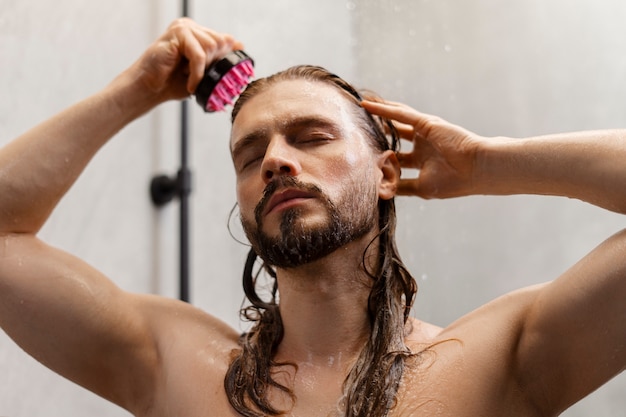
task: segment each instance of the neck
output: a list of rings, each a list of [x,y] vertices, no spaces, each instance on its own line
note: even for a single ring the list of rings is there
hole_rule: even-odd
[[[369,234],[360,239],[347,245],[318,261],[296,268],[276,270],[280,296],[280,310],[284,328],[284,336],[276,355],[278,359],[347,369],[359,354],[370,333],[370,326],[367,309],[371,280],[364,269],[363,262],[363,254],[373,236]],[[368,249],[366,259],[376,259],[374,255],[377,250],[374,243]]]

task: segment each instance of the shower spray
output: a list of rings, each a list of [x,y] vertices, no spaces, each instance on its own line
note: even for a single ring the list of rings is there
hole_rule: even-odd
[[[223,58],[211,64],[206,70],[203,78],[195,92],[196,100],[205,112],[213,112],[223,110],[226,105],[232,104],[234,99],[240,94],[250,81],[254,74],[254,62],[251,57],[241,50],[237,50],[230,53]]]

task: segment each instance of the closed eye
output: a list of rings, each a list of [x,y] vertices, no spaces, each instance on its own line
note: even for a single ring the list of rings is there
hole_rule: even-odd
[[[295,143],[306,144],[318,144],[331,141],[335,139],[334,135],[328,132],[318,131],[310,132],[312,131],[306,131],[298,133],[294,140]]]
[[[240,159],[239,163],[235,163],[239,171],[242,171],[253,167],[262,161],[264,157],[264,153],[259,152],[251,155],[242,155]]]
[[[296,147],[305,147],[322,145],[336,140],[342,138],[341,129],[334,121],[320,116],[305,116],[303,117],[296,117],[286,122],[281,130],[290,145]],[[255,166],[265,157],[265,153],[269,144],[271,133],[268,129],[260,128],[247,134],[235,141],[232,150],[233,161],[237,171],[240,172]]]

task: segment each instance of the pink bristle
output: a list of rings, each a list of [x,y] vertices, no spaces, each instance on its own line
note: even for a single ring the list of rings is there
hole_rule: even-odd
[[[235,84],[231,78],[230,73],[228,73],[222,78],[221,83],[223,83],[229,92],[229,93],[234,94],[232,95],[237,94],[237,85]]]
[[[224,89],[222,85],[218,85],[215,90],[216,94],[221,98],[224,103],[231,104],[231,97],[229,93]]]
[[[222,103],[217,97],[212,95],[209,99],[207,103],[207,109],[211,111],[220,111],[224,108]]]
[[[228,87],[229,90],[233,96],[239,95],[242,89],[242,86],[235,80],[231,74],[232,73],[228,73],[224,78],[224,82]]]
[[[239,95],[247,85],[254,72],[254,67],[251,61],[246,60],[233,67],[219,80],[207,102],[206,109],[212,111],[218,111],[223,110],[226,104],[232,104],[235,97]]]
[[[243,70],[247,76],[252,77],[254,73],[254,67],[251,62],[252,61],[243,61],[240,65]]]
[[[243,72],[242,72],[240,67],[238,66],[233,68],[231,71],[232,72],[234,77],[240,84],[244,84],[247,83],[248,79],[247,75]]]

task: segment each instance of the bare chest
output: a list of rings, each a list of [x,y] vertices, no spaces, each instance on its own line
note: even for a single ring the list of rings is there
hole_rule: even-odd
[[[536,415],[528,406],[522,394],[506,376],[505,365],[495,357],[468,354],[461,345],[445,347],[416,357],[405,371],[397,397],[397,404],[388,417],[420,417],[424,416],[461,417],[490,416],[505,415],[511,417],[532,417]]]
[[[433,350],[421,353],[407,363],[393,410],[389,413],[389,417],[431,417],[435,416],[466,417],[501,415],[531,417],[536,415],[523,403],[521,394],[501,376],[502,363],[488,355],[476,355],[466,351],[459,342],[447,342],[448,346],[442,345]],[[216,368],[214,360],[210,367],[202,357],[197,362],[189,361],[187,366],[180,366],[169,377],[161,398],[145,416],[154,417],[182,416],[187,417],[240,416],[231,406],[224,390],[223,383],[227,365],[225,361]],[[323,417],[342,416],[343,376],[331,377],[327,374],[308,373],[295,378],[293,387],[294,399],[279,393],[272,394],[272,403],[286,412],[282,416]]]

